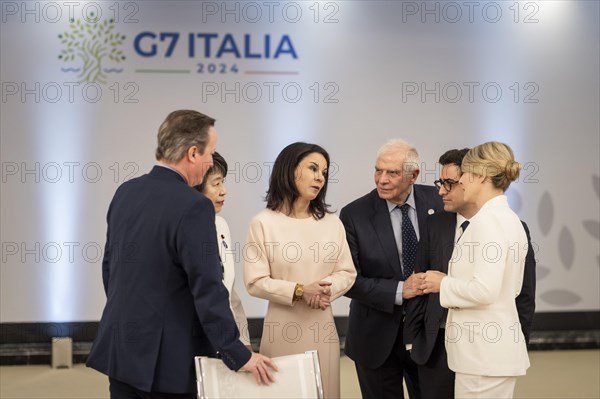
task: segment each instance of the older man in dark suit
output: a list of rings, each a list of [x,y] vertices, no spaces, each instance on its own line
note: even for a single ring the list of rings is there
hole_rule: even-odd
[[[411,356],[417,365],[423,399],[435,399],[454,398],[454,373],[448,367],[444,338],[444,332],[447,310],[440,305],[439,293],[433,293],[407,301],[404,339],[406,344],[411,345]],[[428,217],[426,227],[423,231],[419,243],[415,272],[419,273],[428,270],[436,270],[444,273],[448,273],[448,265],[452,255],[455,243],[468,225],[468,220],[476,214],[478,209],[475,204],[464,202],[464,191],[456,186],[461,176],[460,165],[469,148],[449,150],[439,158],[439,162],[442,166],[440,179],[435,182],[444,203],[444,211]],[[527,342],[529,339],[535,307],[535,259],[527,226],[523,223],[529,244],[525,265],[522,289],[516,301],[521,328]]]
[[[381,147],[378,153],[375,168],[376,189],[341,209],[340,217],[346,229],[348,241],[358,275],[355,283],[345,296],[352,298],[345,347],[345,352],[355,363],[362,395],[364,399],[403,398],[403,376],[406,375],[409,394],[412,399],[419,398],[417,370],[403,344],[404,300],[423,293],[416,290],[419,283],[412,274],[419,232],[423,230],[426,216],[442,209],[442,204],[435,188],[414,184],[420,172],[420,161],[417,151],[403,140],[392,140]]]
[[[196,111],[181,110],[170,113],[159,129],[156,156],[158,163],[148,174],[121,184],[114,196],[107,215],[108,229],[102,271],[107,300],[97,335],[87,362],[89,366],[109,376],[111,398],[196,398],[196,381],[193,360],[198,355],[219,356],[230,369],[252,372],[260,384],[274,380],[268,369],[276,367],[269,358],[249,351],[239,339],[239,333],[230,310],[227,290],[223,284],[216,239],[214,206],[208,199],[191,187],[201,183],[205,173],[211,167],[217,139],[213,119]]]

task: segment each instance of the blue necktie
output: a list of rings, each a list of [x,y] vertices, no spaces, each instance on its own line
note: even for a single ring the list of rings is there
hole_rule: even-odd
[[[399,207],[402,213],[401,235],[402,241],[402,257],[403,277],[405,281],[413,272],[416,260],[417,246],[417,237],[412,222],[408,216],[409,204],[405,204]]]

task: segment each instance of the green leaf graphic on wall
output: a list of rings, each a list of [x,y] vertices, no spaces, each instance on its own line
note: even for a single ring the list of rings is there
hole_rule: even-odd
[[[68,31],[58,35],[58,38],[65,47],[61,51],[58,58],[66,62],[72,62],[79,58],[83,63],[81,72],[78,76],[80,83],[87,82],[106,83],[106,76],[102,68],[103,61],[107,58],[115,63],[119,63],[125,60],[125,56],[119,47],[123,44],[125,36],[114,32],[115,24],[113,19],[102,22],[97,18],[84,22],[71,20]]]

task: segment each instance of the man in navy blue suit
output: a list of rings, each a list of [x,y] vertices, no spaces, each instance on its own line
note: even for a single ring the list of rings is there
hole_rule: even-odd
[[[345,227],[349,245],[358,275],[353,286],[345,295],[352,298],[344,353],[354,360],[363,399],[404,398],[403,377],[405,376],[410,399],[420,398],[417,369],[403,343],[404,300],[423,294],[416,289],[421,284],[413,277],[411,268],[402,256],[411,251],[404,247],[403,230],[410,227],[416,236],[411,243],[415,252],[419,231],[423,232],[426,216],[442,209],[442,203],[434,187],[415,184],[420,170],[418,151],[402,140],[392,140],[381,147],[377,156],[374,175],[376,189],[347,205],[341,210],[340,217]]]
[[[196,398],[196,380],[194,366],[194,355],[219,356],[229,369],[252,372],[259,384],[274,381],[269,368],[277,369],[270,358],[249,351],[239,339],[239,333],[230,310],[228,293],[223,283],[216,239],[214,206],[211,201],[191,187],[201,183],[206,172],[211,166],[217,138],[213,119],[196,111],[181,110],[170,113],[159,128],[156,154],[157,164],[148,174],[125,182],[117,190],[110,205],[107,217],[107,239],[102,267],[102,274],[107,301],[87,365],[109,376],[111,398]]]

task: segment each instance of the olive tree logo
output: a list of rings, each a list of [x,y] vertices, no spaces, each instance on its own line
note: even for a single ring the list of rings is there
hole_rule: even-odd
[[[120,63],[126,59],[123,53],[119,48],[123,43],[125,36],[121,34],[113,32],[115,24],[113,19],[102,22],[96,17],[83,23],[79,20],[76,21],[71,18],[69,30],[57,36],[65,46],[57,57],[65,62],[70,62],[75,60],[75,58],[79,58],[83,61],[83,65],[81,69],[71,69],[71,71],[82,71],[79,75],[80,81],[88,83],[94,82],[104,84],[106,77],[105,71],[102,67],[102,62],[106,58],[116,63]]]

